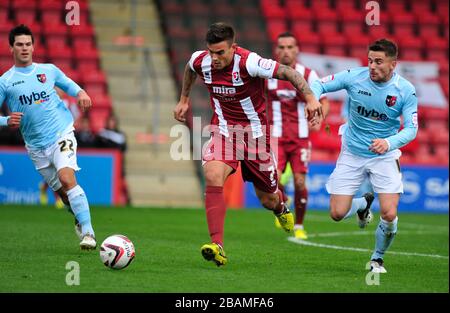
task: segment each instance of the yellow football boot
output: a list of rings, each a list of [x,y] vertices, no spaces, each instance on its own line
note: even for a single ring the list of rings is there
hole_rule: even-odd
[[[209,261],[213,261],[215,262],[217,266],[222,266],[226,264],[227,262],[227,258],[223,249],[219,244],[215,243],[211,243],[207,244],[204,244],[201,248],[201,253],[205,260]]]

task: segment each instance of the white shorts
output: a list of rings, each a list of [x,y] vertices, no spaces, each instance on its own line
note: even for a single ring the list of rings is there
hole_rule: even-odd
[[[77,164],[76,152],[77,150],[77,142],[73,131],[71,131],[62,136],[51,146],[42,150],[28,150],[29,156],[35,167],[43,177],[48,184],[54,191],[59,190],[62,186],[58,178],[58,171],[63,168],[68,167],[73,169],[76,171],[80,170]]]
[[[358,190],[366,177],[370,179],[374,192],[379,193],[403,193],[403,186],[399,160],[401,153],[399,149],[382,156],[371,158],[357,156],[348,151],[343,145],[342,150],[336,163],[336,167],[330,176],[326,184],[326,189],[329,194],[344,195],[354,195]]]

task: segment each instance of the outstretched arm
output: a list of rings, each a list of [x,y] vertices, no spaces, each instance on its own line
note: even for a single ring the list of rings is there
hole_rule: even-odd
[[[179,101],[173,112],[175,119],[181,122],[186,122],[186,113],[189,107],[189,95],[192,87],[197,77],[197,72],[193,71],[189,64],[186,64],[183,78],[182,89]]]
[[[317,113],[320,119],[324,118],[323,117],[322,106],[320,102],[316,99],[313,93],[308,84],[304,78],[299,72],[288,66],[280,64],[278,69],[276,73],[274,74],[274,78],[290,81],[293,86],[303,95],[307,103],[305,107],[305,113],[307,118],[310,119],[314,117]]]

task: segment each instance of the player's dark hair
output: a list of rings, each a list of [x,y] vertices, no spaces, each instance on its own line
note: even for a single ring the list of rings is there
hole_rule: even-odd
[[[211,24],[206,34],[206,42],[209,44],[213,44],[218,43],[223,41],[227,41],[231,44],[230,45],[234,42],[235,38],[235,34],[234,30],[232,26],[222,22],[219,22]]]
[[[34,43],[34,37],[31,31],[26,25],[22,24],[21,24],[11,29],[11,30],[9,34],[9,45],[12,47],[14,45],[15,39],[16,36],[25,35],[30,35],[32,40],[33,45]]]
[[[286,38],[290,37],[294,38],[297,43],[297,39],[294,35],[294,34],[288,31],[287,31],[285,32],[284,32],[278,35],[277,38],[278,39],[282,38]]]
[[[395,59],[397,59],[398,53],[398,49],[396,44],[392,41],[383,38],[376,41],[370,45],[368,50],[371,51],[380,51],[385,52],[386,56],[391,57]]]

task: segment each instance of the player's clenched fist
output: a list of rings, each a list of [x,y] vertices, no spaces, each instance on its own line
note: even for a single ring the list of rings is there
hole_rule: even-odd
[[[181,122],[185,122],[186,120],[186,114],[188,110],[189,106],[188,102],[182,102],[180,101],[175,108],[173,112],[174,112],[174,118],[179,121]]]
[[[20,126],[21,119],[23,115],[23,113],[19,112],[14,112],[10,114],[8,121],[8,126],[12,128],[16,128]]]
[[[81,90],[78,94],[77,98],[77,102],[80,107],[82,110],[84,112],[90,109],[92,105],[92,104],[91,100],[87,93],[83,90]]]

